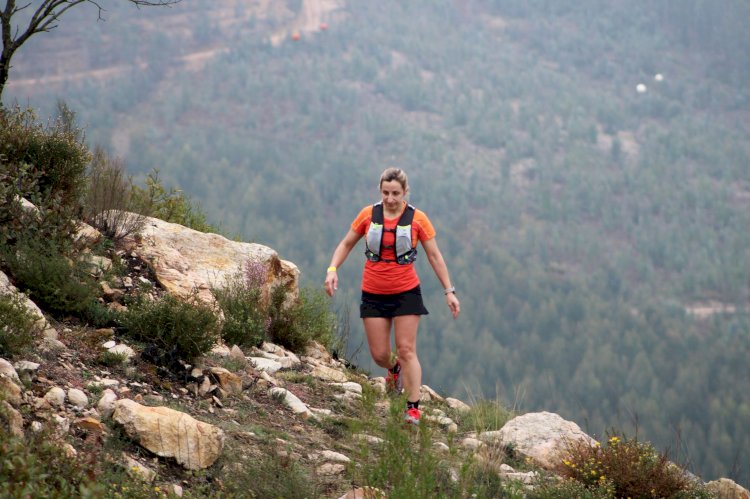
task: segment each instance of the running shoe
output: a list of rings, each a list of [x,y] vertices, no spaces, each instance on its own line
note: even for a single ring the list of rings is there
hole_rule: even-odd
[[[394,368],[388,369],[385,381],[386,387],[386,392],[391,393],[400,394],[403,387],[401,378],[400,374],[401,366],[398,360],[397,360]],[[397,372],[393,372],[392,369],[394,369]]]
[[[414,425],[418,427],[420,423],[421,411],[417,408],[410,408],[405,411],[404,419],[406,423]]]

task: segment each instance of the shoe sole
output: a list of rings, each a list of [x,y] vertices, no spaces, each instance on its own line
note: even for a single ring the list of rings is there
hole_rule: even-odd
[[[420,426],[420,420],[410,417],[405,417],[405,420],[404,420],[406,424],[416,426]]]

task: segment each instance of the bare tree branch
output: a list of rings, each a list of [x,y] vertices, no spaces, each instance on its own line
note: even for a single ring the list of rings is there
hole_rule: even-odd
[[[32,36],[38,33],[51,31],[56,28],[62,15],[69,10],[83,3],[94,5],[98,10],[98,18],[102,20],[103,7],[95,0],[44,0],[36,9],[25,27],[17,26],[13,34],[12,20],[16,14],[31,6],[31,1],[20,6],[16,5],[16,0],[6,0],[5,8],[0,13],[0,38],[2,42],[2,51],[0,55],[0,109],[2,105],[2,93],[7,82],[11,65],[11,60],[16,51]],[[145,6],[171,6],[182,0],[126,0],[138,7]]]

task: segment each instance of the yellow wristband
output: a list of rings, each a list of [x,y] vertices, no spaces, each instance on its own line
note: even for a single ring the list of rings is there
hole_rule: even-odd
[[[337,267],[335,266],[329,266],[327,270],[327,272],[335,272],[337,271]]]

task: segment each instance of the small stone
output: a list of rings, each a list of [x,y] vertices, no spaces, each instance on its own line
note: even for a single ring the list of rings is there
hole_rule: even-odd
[[[8,378],[16,382],[20,382],[19,377],[15,368],[11,363],[4,359],[0,358],[0,375]]]
[[[208,377],[204,377],[203,382],[199,385],[198,392],[201,397],[202,397],[208,394],[211,389],[211,385],[210,381]]]
[[[115,346],[108,349],[108,352],[119,355],[123,355],[130,359],[135,356],[134,350],[130,347],[124,344],[120,344]]]
[[[45,394],[44,399],[50,404],[55,407],[61,407],[64,405],[66,397],[65,391],[59,387],[53,387]]]
[[[66,442],[62,444],[62,449],[68,458],[73,459],[78,455],[78,453],[74,447],[69,443]]]
[[[102,423],[98,420],[92,417],[88,416],[79,419],[75,421],[75,425],[79,428],[92,432],[100,434],[104,432],[104,427]]]
[[[19,437],[24,437],[23,424],[23,418],[21,414],[6,401],[2,400],[0,403],[0,421],[1,424],[4,419],[10,433],[10,434]]]
[[[462,446],[470,450],[476,450],[485,444],[481,441],[475,438],[467,437],[469,438],[464,438],[461,442]]]
[[[351,459],[345,455],[340,453],[328,450],[325,450],[316,456],[323,460],[331,462],[346,463],[351,462]]]
[[[228,357],[230,353],[230,349],[226,345],[220,344],[222,345],[217,345],[215,346],[211,349],[211,353],[222,357]]]
[[[437,450],[441,452],[446,452],[446,453],[450,451],[450,449],[448,445],[442,442],[434,442],[433,447]]]
[[[237,345],[233,345],[230,351],[229,356],[230,359],[241,361],[246,361],[245,356],[243,352],[239,346]]]
[[[22,390],[10,377],[0,376],[0,398],[7,400],[12,406],[18,407],[22,402]]]
[[[15,363],[14,367],[17,373],[36,373],[40,367],[39,363],[23,360]]]
[[[279,362],[273,360],[260,357],[250,357],[249,360],[254,367],[259,370],[267,372],[271,374],[275,373],[283,367]]]
[[[110,340],[102,344],[102,348],[109,350],[117,345],[116,341],[112,340]]]
[[[124,466],[131,477],[138,478],[149,483],[153,482],[156,477],[156,472],[133,458],[126,454],[123,454]]]
[[[362,395],[362,387],[359,383],[353,382],[344,382],[342,383],[331,383],[331,386],[336,386],[342,388],[346,391],[356,393]]]
[[[318,475],[327,476],[332,476],[339,475],[345,472],[346,468],[345,464],[337,463],[325,463],[316,469]]]
[[[74,388],[70,388],[68,392],[67,396],[70,403],[76,407],[81,408],[85,408],[89,404],[88,398],[82,390]]]
[[[359,440],[363,440],[373,445],[378,445],[383,443],[384,442],[381,438],[366,434],[356,434],[355,433],[354,438]]]
[[[58,436],[62,436],[66,435],[69,431],[70,425],[70,421],[66,418],[57,414],[53,414],[51,420],[55,427],[55,431]]]
[[[59,352],[67,350],[67,346],[59,340],[47,337],[42,340],[41,346],[45,349],[52,352]]]

